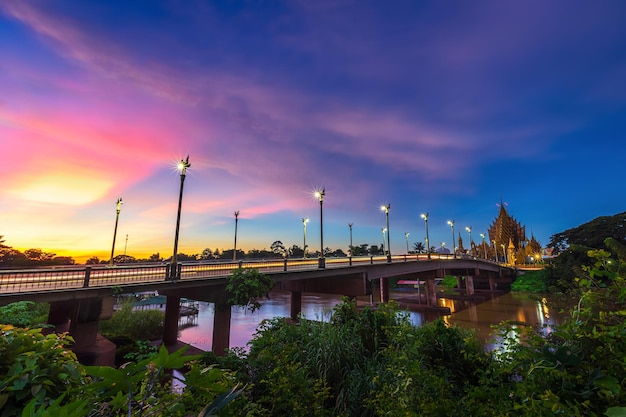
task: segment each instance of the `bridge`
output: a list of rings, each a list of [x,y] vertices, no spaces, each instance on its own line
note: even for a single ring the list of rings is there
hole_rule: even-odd
[[[491,261],[471,257],[434,254],[428,255],[413,255],[356,257],[342,258],[325,258],[323,263],[316,258],[222,262],[211,261],[171,264],[153,264],[109,266],[102,265],[23,270],[0,270],[0,305],[26,300],[51,303],[48,323],[54,325],[57,332],[69,331],[75,341],[73,349],[82,361],[89,364],[110,364],[115,351],[115,346],[97,334],[98,322],[111,317],[115,294],[154,291],[166,296],[163,342],[167,347],[177,344],[178,322],[181,297],[215,303],[213,351],[221,355],[229,347],[231,311],[225,288],[232,271],[238,268],[254,268],[271,277],[280,289],[290,291],[291,299],[290,314],[295,319],[300,314],[302,293],[316,293],[337,294],[354,297],[372,294],[373,282],[378,282],[381,302],[389,301],[389,279],[419,280],[424,282],[427,306],[437,306],[435,279],[451,275],[456,276],[459,288],[465,288],[467,295],[474,294],[475,288],[480,287],[493,291],[511,283],[516,273],[514,269]]]

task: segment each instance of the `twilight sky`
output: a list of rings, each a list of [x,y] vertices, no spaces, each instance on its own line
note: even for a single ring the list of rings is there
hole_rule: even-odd
[[[311,250],[319,249],[319,203],[311,197],[313,188],[324,187],[324,246],[348,250],[349,223],[353,223],[353,243],[380,244],[385,218],[379,205],[389,201],[392,254],[406,252],[405,232],[410,232],[409,243],[424,240],[425,232],[420,213],[430,212],[429,231],[432,245],[451,244],[450,218],[467,243],[466,226],[472,226],[475,242],[497,216],[500,199],[507,203],[509,212],[545,245],[551,235],[601,216],[626,211],[626,194],[622,183],[626,151],[626,1],[500,1],[326,0],[272,1],[156,1],[0,0],[0,232],[7,244],[19,249],[37,248],[82,260],[94,255],[107,260],[111,250],[117,197],[123,198],[115,254],[125,251],[131,256],[172,255],[180,178],[173,165],[188,154],[191,165],[184,186],[179,251],[190,254],[206,248],[231,249],[234,237],[234,210],[240,210],[237,242],[241,250],[269,248],[276,239],[288,246],[303,244],[302,217],[310,217],[306,238]]]

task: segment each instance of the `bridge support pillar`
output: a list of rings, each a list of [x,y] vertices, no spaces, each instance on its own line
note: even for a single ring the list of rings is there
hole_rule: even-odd
[[[296,321],[301,312],[302,304],[302,291],[290,291],[290,312],[292,320]]]
[[[495,278],[493,274],[489,274],[488,278],[490,291],[496,291],[497,287],[497,282],[496,284]]]
[[[231,312],[231,306],[226,304],[215,303],[215,309],[213,331],[212,350],[215,355],[220,356],[224,356],[229,348],[230,340]]]
[[[389,287],[388,280],[385,278],[380,278],[380,301],[384,303],[389,302]]]
[[[463,277],[461,276],[456,276],[457,282],[457,287],[459,290],[463,289],[464,285],[463,284]]]
[[[467,275],[465,278],[466,280],[466,289],[467,295],[474,295],[475,291],[474,284],[474,277],[472,276]]]
[[[74,344],[70,347],[81,363],[85,365],[104,366],[114,366],[116,345],[98,334],[98,328],[99,320],[111,318],[113,308],[113,297],[105,298],[97,298],[51,303],[48,320],[49,324],[55,325],[55,332],[69,331],[74,340]]]
[[[172,346],[176,345],[178,338],[178,328],[180,309],[180,297],[169,295],[166,298],[166,305],[164,321],[163,340],[163,344],[166,346]]]
[[[435,276],[425,278],[426,285],[425,290],[426,300],[427,306],[432,307],[437,306],[437,298],[436,291]]]

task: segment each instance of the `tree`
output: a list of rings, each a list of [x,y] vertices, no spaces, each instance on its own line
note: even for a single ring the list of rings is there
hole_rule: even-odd
[[[148,259],[148,261],[153,262],[159,262],[163,260],[159,252],[156,253],[151,255]]]
[[[426,253],[426,247],[424,243],[422,242],[415,242],[413,245],[414,251],[419,254]]]
[[[282,242],[280,241],[275,241],[271,244],[270,248],[273,254],[278,255],[281,257],[285,254],[285,248]]]
[[[200,255],[199,259],[202,260],[210,260],[215,258],[214,255],[213,251],[209,248],[205,248]]]
[[[116,263],[135,263],[138,261],[133,256],[127,255],[118,255],[113,258],[113,262]]]
[[[262,297],[269,298],[269,293],[275,284],[273,279],[253,268],[239,268],[234,270],[228,279],[228,283],[225,288],[230,295],[228,300],[229,304],[234,305],[241,306],[248,309],[253,312],[262,306],[258,300]]]
[[[294,244],[288,251],[290,257],[297,257],[301,258],[304,257],[304,250],[300,247],[299,246]]]
[[[29,260],[37,262],[43,262],[50,261],[56,254],[52,253],[48,253],[44,252],[40,249],[36,248],[32,249],[28,249],[24,251],[24,254]]]
[[[569,247],[574,244],[597,249],[606,249],[604,242],[605,239],[610,237],[614,239],[619,243],[626,244],[626,211],[612,216],[601,216],[589,222],[556,234],[551,237],[547,247],[552,248],[555,255],[565,251]]]
[[[86,265],[91,265],[98,264],[100,263],[100,259],[96,256],[93,256],[86,260]]]

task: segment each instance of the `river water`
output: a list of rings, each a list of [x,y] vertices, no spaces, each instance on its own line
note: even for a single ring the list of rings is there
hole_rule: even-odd
[[[533,296],[517,293],[507,293],[496,298],[492,298],[478,304],[469,302],[443,298],[439,299],[439,305],[449,307],[452,314],[441,317],[448,323],[475,329],[480,338],[488,342],[493,331],[492,326],[503,321],[514,321],[542,325],[553,326],[560,321],[550,310],[545,301],[537,301]],[[290,317],[290,297],[288,292],[271,292],[271,298],[261,301],[262,307],[253,313],[238,307],[232,307],[230,348],[239,347],[245,348],[254,335],[258,326],[262,320],[278,317]],[[212,303],[201,302],[196,324],[180,330],[179,340],[206,351],[212,349],[212,339],[214,307]],[[328,321],[331,311],[341,300],[340,296],[320,294],[302,294],[302,314],[308,319]],[[409,317],[412,324],[417,326],[441,316],[435,312],[409,311]],[[390,295],[392,299],[408,299],[412,297],[417,301],[417,294],[405,291],[391,291]],[[358,306],[364,306],[378,300],[360,296],[357,300]],[[489,342],[487,347],[494,347]]]

